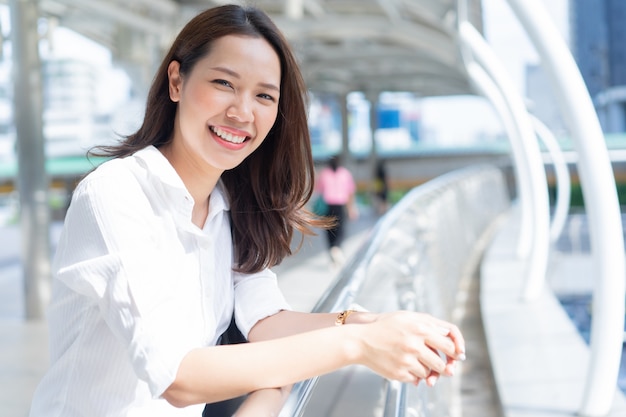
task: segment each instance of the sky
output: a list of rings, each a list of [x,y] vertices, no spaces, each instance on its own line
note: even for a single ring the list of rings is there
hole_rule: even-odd
[[[522,90],[524,86],[523,80],[525,62],[538,63],[538,58],[533,46],[508,4],[506,0],[482,0],[484,13],[485,37],[497,55],[511,74],[516,85]],[[538,0],[545,8],[552,18],[555,25],[567,43],[569,43],[568,0]]]

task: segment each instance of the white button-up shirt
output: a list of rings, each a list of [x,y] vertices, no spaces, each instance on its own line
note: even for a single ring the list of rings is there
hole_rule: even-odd
[[[254,274],[240,274],[232,271],[233,257],[228,203],[219,184],[211,195],[209,213],[203,230],[191,222],[193,200],[179,176],[160,151],[151,146],[129,157],[105,162],[80,182],[73,195],[53,264],[53,294],[48,316],[50,331],[51,366],[36,391],[31,409],[31,417],[164,416],[202,416],[203,405],[177,409],[160,397],[174,380],[181,360],[192,349],[215,344],[230,322],[234,309],[237,325],[245,336],[257,321],[289,307],[278,287],[276,277],[270,269]],[[207,374],[206,378],[220,377]]]

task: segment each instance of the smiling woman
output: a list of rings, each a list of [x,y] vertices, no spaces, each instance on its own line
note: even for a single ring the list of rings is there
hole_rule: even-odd
[[[53,264],[53,295],[49,311],[51,366],[35,393],[30,416],[201,416],[205,404],[246,395],[246,400],[236,416],[259,416],[258,405],[278,406],[290,384],[352,364],[363,364],[385,377],[405,382],[434,384],[440,375],[452,375],[455,361],[464,358],[464,341],[456,326],[425,314],[402,312],[379,314],[366,312],[313,314],[292,311],[280,291],[272,268],[291,253],[291,241],[296,229],[305,235],[330,224],[304,209],[313,189],[314,171],[306,113],[306,87],[288,43],[265,13],[255,8],[223,6],[200,13],[182,29],[157,71],[148,98],[142,126],[118,145],[95,149],[93,153],[111,158],[81,180],[72,197]],[[233,322],[248,343],[224,345],[225,332]]]

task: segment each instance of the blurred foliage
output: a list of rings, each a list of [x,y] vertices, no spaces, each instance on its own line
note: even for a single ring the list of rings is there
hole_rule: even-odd
[[[580,183],[572,183],[571,188],[571,195],[570,206],[574,209],[584,209],[584,197],[582,189]],[[617,194],[620,207],[626,207],[626,183],[618,182],[616,185]],[[549,192],[550,205],[554,205],[556,200],[556,193],[557,191],[555,186],[550,186],[548,190]]]

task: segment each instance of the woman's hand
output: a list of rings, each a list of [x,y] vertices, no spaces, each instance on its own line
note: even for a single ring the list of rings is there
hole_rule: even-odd
[[[417,384],[421,379],[426,379],[429,385],[434,385],[439,375],[452,375],[454,371],[455,361],[464,359],[465,347],[462,335],[455,325],[422,313],[402,311],[377,315],[371,323],[357,327],[361,333],[362,355],[358,361],[376,372],[388,378]],[[445,355],[445,360],[440,355]]]

